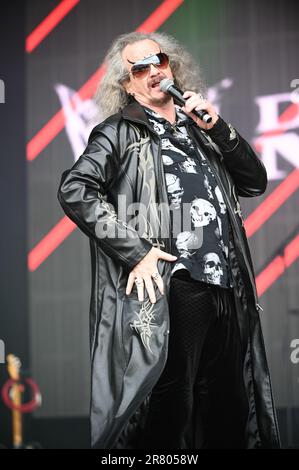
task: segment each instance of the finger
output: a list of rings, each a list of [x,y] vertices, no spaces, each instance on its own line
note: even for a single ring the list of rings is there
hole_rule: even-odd
[[[201,102],[200,103],[196,103],[196,107],[194,109],[198,111],[201,110],[206,110],[210,107],[206,100],[201,100]]]
[[[135,281],[135,282],[137,289],[138,300],[140,301],[144,301],[144,283],[142,278],[137,278]]]
[[[198,93],[193,93],[189,95],[190,96],[185,98],[189,100],[190,100],[194,99],[200,101],[206,101],[205,97],[202,94]]]
[[[128,279],[126,289],[126,295],[129,295],[131,293],[133,285],[134,285],[134,281],[135,277],[132,272],[131,274],[130,272]]]
[[[159,258],[169,261],[175,261],[177,258],[178,257],[166,252],[163,252],[161,249],[159,254],[158,252],[158,260]]]
[[[200,111],[205,110],[207,109],[207,105],[206,107],[203,103],[203,105],[199,105],[192,109],[194,110],[191,111],[195,110],[196,111]]]
[[[194,94],[190,95],[187,99],[187,101],[195,101],[193,100],[201,101],[205,98],[202,97],[202,95],[197,94]]]
[[[185,98],[187,102],[188,101],[194,100],[201,101],[205,101],[205,97],[202,94],[198,93],[193,93],[191,94],[187,97]]]
[[[192,91],[185,91],[183,95],[183,98],[187,99],[192,96],[196,95],[196,93]]]
[[[199,110],[206,109],[208,106],[206,101],[200,99],[196,96],[197,97],[192,97],[186,101],[185,106],[185,107],[188,112],[192,112],[194,109]]]
[[[157,275],[159,276],[153,277],[153,279],[157,285],[161,294],[164,295],[164,285],[162,277],[159,275],[161,274]],[[156,272],[155,274],[157,274]]]
[[[147,277],[148,278],[144,278],[146,288],[150,299],[151,303],[155,303],[156,301],[156,299],[154,287],[152,281],[152,279]]]

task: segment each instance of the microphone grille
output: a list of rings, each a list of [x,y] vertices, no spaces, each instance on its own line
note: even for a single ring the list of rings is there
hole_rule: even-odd
[[[160,86],[160,90],[166,93],[167,93],[169,88],[174,85],[174,82],[170,79],[163,79],[162,81],[161,79]]]

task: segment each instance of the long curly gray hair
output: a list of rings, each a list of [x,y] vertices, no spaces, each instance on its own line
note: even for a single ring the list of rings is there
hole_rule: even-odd
[[[100,82],[94,98],[103,119],[111,115],[120,111],[129,101],[129,97],[122,84],[124,77],[127,76],[127,70],[122,58],[122,51],[127,45],[148,39],[155,41],[160,47],[161,51],[166,53],[169,57],[170,61],[170,65],[174,79],[175,84],[183,90],[188,90],[198,92],[204,95],[206,91],[206,86],[202,77],[199,67],[194,61],[192,57],[176,39],[164,33],[149,33],[133,32],[119,36],[112,44],[106,55],[105,62],[107,68],[104,76]]]

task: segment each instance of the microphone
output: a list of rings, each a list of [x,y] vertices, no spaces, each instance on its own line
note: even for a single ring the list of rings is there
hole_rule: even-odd
[[[175,86],[173,81],[169,79],[163,79],[160,83],[160,90],[166,93],[171,95],[174,99],[175,98],[180,105],[184,106],[186,102],[186,98],[183,98],[183,93],[179,88]],[[192,110],[193,113],[203,121],[206,123],[210,123],[212,121],[212,117],[204,110]]]

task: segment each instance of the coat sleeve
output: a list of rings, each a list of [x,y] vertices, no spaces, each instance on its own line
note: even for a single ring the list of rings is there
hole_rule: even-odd
[[[107,192],[117,179],[120,171],[120,159],[117,135],[117,129],[108,124],[100,124],[94,128],[90,135],[87,147],[72,168],[63,172],[57,195],[60,203],[67,216],[89,237],[95,239],[106,254],[130,270],[145,256],[152,247],[151,241],[140,237],[137,231],[118,218],[115,208],[107,199]]]
[[[251,147],[230,124],[227,124],[220,116],[213,128],[205,131],[217,145],[222,153],[225,165],[233,179],[239,196],[248,197],[259,196],[265,192],[267,185],[267,174],[264,166]]]

